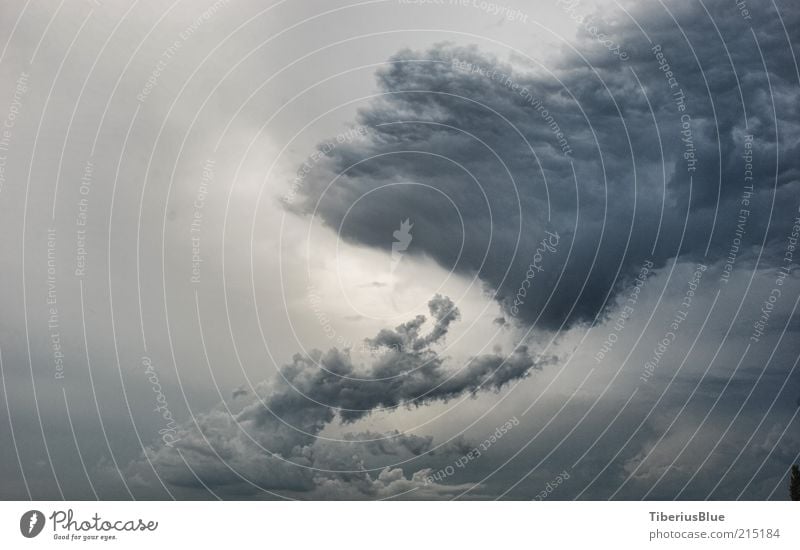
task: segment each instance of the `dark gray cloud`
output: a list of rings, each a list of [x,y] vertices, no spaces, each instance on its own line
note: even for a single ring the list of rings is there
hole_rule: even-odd
[[[434,347],[443,343],[450,324],[459,318],[459,311],[449,298],[437,295],[428,303],[432,321],[426,333],[421,332],[429,324],[422,314],[392,330],[386,329],[367,341],[373,346],[387,348],[371,365],[355,365],[348,352],[333,348],[325,353],[315,350],[306,355],[297,354],[291,363],[282,367],[278,378],[257,388],[255,394],[238,414],[219,409],[195,417],[193,422],[180,427],[167,443],[149,451],[148,456],[159,473],[171,484],[181,487],[206,487],[249,492],[268,490],[311,491],[325,485],[329,491],[334,480],[354,482],[350,490],[360,487],[361,497],[388,495],[382,481],[400,482],[403,487],[427,477],[417,472],[407,480],[400,469],[387,469],[375,478],[368,469],[376,469],[374,458],[390,458],[396,462],[432,452],[432,438],[398,433],[380,434],[367,432],[347,435],[343,441],[335,442],[319,437],[321,432],[338,417],[343,423],[352,423],[375,411],[442,401],[483,390],[498,390],[506,384],[523,378],[553,359],[535,359],[523,345],[508,355],[492,354],[473,357],[460,368],[451,368]],[[140,461],[132,467],[135,472],[145,468]],[[445,448],[459,448],[458,441]],[[426,491],[434,489],[425,483]],[[239,392],[240,400],[247,394]]]
[[[250,20],[263,6],[247,1],[229,5],[180,48],[144,104],[135,97],[166,49],[204,8],[188,5],[166,11],[141,2],[113,33],[128,7],[111,3],[55,12],[56,6],[0,2],[4,38],[2,118],[19,106],[1,188],[4,243],[0,330],[4,390],[0,399],[0,494],[11,499],[246,498],[532,498],[567,467],[571,478],[547,498],[784,498],[785,474],[800,452],[797,430],[797,255],[761,341],[744,350],[777,275],[798,204],[798,37],[800,9],[793,0],[771,2],[749,4],[754,17],[746,21],[730,0],[621,1],[593,15],[599,28],[630,55],[623,62],[579,26],[572,40],[579,49],[547,47],[546,30],[528,24],[486,28],[480,11],[384,4],[343,8],[278,36],[281,29],[331,8],[329,0],[308,0]],[[301,254],[306,219],[287,216],[254,193],[294,181],[295,159],[307,159],[316,139],[334,146],[303,180],[290,205],[297,213],[316,215],[347,241],[393,254],[392,276],[425,278],[435,272],[426,261],[395,263],[399,253],[429,259],[467,279],[475,277],[506,311],[463,316],[470,330],[449,336],[460,316],[449,299],[435,298],[429,312],[389,330],[333,301],[329,305],[352,342],[354,322],[371,329],[361,353],[340,348],[297,355],[296,339],[326,341],[304,304],[309,263],[317,282],[331,273],[331,234]],[[669,325],[695,261],[723,262],[733,244],[743,188],[745,136],[753,134],[753,195],[729,286],[719,283],[720,265],[709,267],[687,324],[645,386],[636,379]],[[590,323],[612,313],[606,326],[566,332],[554,345],[564,363],[524,379],[546,362],[524,347],[463,360],[468,349],[517,338],[517,323],[551,330]],[[204,163],[212,152],[218,170],[203,213],[203,287],[186,285],[191,250],[188,231]],[[45,231],[58,231],[58,303],[67,378],[54,381],[47,290]],[[95,163],[88,224],[89,273],[82,282],[73,276],[76,203],[87,159]],[[676,98],[652,51],[658,44],[685,98],[697,165],[689,174]],[[631,279],[649,257],[655,269],[623,330],[612,329]],[[467,467],[439,477],[514,415],[520,425]],[[353,284],[360,297],[376,296],[397,287],[372,273]],[[554,2],[537,7],[536,18],[557,24],[569,16]],[[350,119],[351,100],[375,90],[383,93]],[[15,83],[24,70],[31,75],[21,106],[14,103]],[[620,338],[600,365],[594,355],[611,333]],[[161,391],[178,426],[173,433],[157,406]],[[559,233],[557,250],[536,251],[549,229]],[[390,238],[406,219],[409,231],[395,252]],[[151,359],[159,380],[143,373],[142,355]],[[395,32],[416,27],[423,12],[428,31]],[[524,287],[531,262],[543,269]],[[477,313],[474,294],[458,304]],[[478,31],[484,38],[436,30]],[[376,257],[343,245],[341,253]],[[272,159],[278,168],[258,182]],[[480,47],[439,41],[480,41]],[[252,389],[246,381],[273,378]],[[345,125],[368,126],[365,136]],[[261,129],[252,151],[244,147]],[[265,35],[276,39],[254,50]],[[255,328],[263,320],[265,343]]]
[[[443,267],[480,280],[509,311],[546,229],[556,229],[562,237],[557,251],[544,261],[516,317],[548,329],[594,321],[606,311],[615,294],[649,257],[658,269],[674,256],[722,261],[729,252],[737,225],[745,174],[745,135],[753,135],[751,213],[736,253],[739,263],[753,256],[766,238],[768,247],[761,261],[772,262],[771,246],[781,247],[794,207],[785,200],[798,190],[798,91],[793,52],[774,31],[780,23],[768,9],[748,23],[725,1],[703,3],[677,3],[670,12],[650,6],[630,5],[630,18],[602,13],[606,32],[629,51],[629,61],[609,63],[589,37],[581,46],[587,60],[568,49],[545,69],[519,54],[508,63],[475,47],[440,43],[425,51],[402,50],[376,75],[380,96],[361,108],[356,122],[371,129],[365,138],[333,149],[305,182],[292,209],[318,216],[345,239],[375,247],[386,247],[385,237],[401,219],[413,217],[414,241],[407,253],[429,255]],[[780,9],[792,41],[797,43],[799,8],[786,2]],[[655,55],[661,52],[672,73],[667,76]]]

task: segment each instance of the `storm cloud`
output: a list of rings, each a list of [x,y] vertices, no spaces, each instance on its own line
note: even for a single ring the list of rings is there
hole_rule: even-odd
[[[0,125],[0,225],[4,239],[0,296],[0,493],[6,499],[531,499],[563,472],[569,475],[546,499],[785,499],[787,474],[800,457],[798,379],[800,188],[798,107],[800,8],[795,0],[760,2],[721,0],[593,0],[503,1],[524,16],[511,21],[470,2],[280,2],[271,7],[249,0],[216,3],[94,2],[73,6],[20,0],[0,2]]]
[[[370,365],[355,365],[348,350],[311,351],[308,355],[297,354],[291,363],[282,367],[278,377],[257,387],[253,396],[238,414],[222,408],[195,416],[194,420],[171,433],[165,444],[148,451],[146,455],[160,476],[175,486],[216,488],[235,486],[241,491],[287,490],[305,492],[324,487],[328,490],[337,482],[359,480],[351,488],[360,487],[362,497],[390,496],[383,484],[406,486],[427,478],[425,468],[413,473],[410,479],[406,479],[401,468],[384,468],[377,477],[370,476],[367,457],[394,457],[399,460],[432,452],[432,438],[399,433],[356,433],[334,443],[318,436],[338,417],[342,423],[352,423],[378,410],[390,410],[401,406],[416,407],[435,401],[445,401],[467,394],[501,389],[504,385],[524,378],[554,358],[535,359],[523,345],[507,355],[493,354],[472,357],[460,368],[450,368],[435,347],[443,343],[449,327],[461,314],[449,298],[437,294],[428,304],[431,316],[428,331],[423,333],[428,319],[421,315],[392,329],[384,329],[368,342],[383,350]],[[147,468],[142,461],[130,467],[135,471]],[[457,444],[457,440],[439,451],[440,455]],[[427,492],[435,488],[424,483]]]
[[[596,12],[592,18],[608,37],[625,46],[629,59],[610,62],[608,53],[586,36],[579,50],[566,47],[544,66],[539,55],[514,51],[507,62],[476,47],[440,43],[427,50],[401,50],[377,74],[377,95],[362,107],[354,123],[369,130],[364,137],[329,150],[300,188],[288,208],[319,218],[347,240],[374,247],[386,247],[381,237],[413,212],[414,242],[408,253],[431,257],[444,268],[480,280],[511,317],[549,330],[602,320],[619,292],[649,259],[657,269],[673,258],[723,264],[752,260],[761,250],[763,266],[775,265],[774,253],[792,220],[791,205],[781,199],[798,192],[798,102],[796,65],[783,37],[774,36],[775,13],[765,13],[750,25],[727,2],[679,3],[668,12],[631,4],[629,15]],[[516,294],[548,229],[561,235],[559,250],[543,261],[524,301]],[[796,42],[800,9],[788,4],[782,14],[792,42]],[[706,39],[718,29],[726,41]],[[742,208],[764,215],[740,216]]]

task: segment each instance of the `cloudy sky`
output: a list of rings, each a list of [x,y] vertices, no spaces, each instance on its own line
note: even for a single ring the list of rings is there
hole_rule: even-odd
[[[787,499],[789,468],[800,459],[800,320],[800,67],[800,6],[790,0],[657,0],[515,0],[217,1],[16,0],[0,2],[0,376],[0,497],[7,499]]]

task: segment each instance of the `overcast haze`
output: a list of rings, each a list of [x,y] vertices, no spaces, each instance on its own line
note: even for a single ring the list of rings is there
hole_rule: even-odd
[[[0,375],[0,496],[4,499],[788,499],[788,470],[800,458],[798,344],[800,200],[800,6],[790,0],[548,1],[281,1],[131,2],[68,0],[62,3],[13,0],[0,3]]]

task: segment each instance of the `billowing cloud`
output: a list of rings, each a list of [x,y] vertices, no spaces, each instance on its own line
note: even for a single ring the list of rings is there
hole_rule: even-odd
[[[459,311],[449,298],[437,295],[428,304],[432,321],[421,315],[392,329],[385,329],[369,341],[372,346],[386,349],[369,365],[355,365],[347,350],[312,351],[307,355],[297,354],[275,380],[262,384],[237,415],[221,408],[195,417],[194,421],[174,431],[163,445],[147,452],[158,473],[171,484],[182,487],[225,488],[238,491],[281,490],[304,492],[320,489],[330,491],[346,482],[363,497],[380,498],[423,483],[425,494],[435,489],[422,468],[406,479],[401,468],[376,467],[376,458],[398,462],[432,452],[432,438],[400,433],[382,434],[367,432],[346,435],[341,441],[318,437],[323,430],[337,420],[350,424],[374,412],[403,406],[414,407],[485,390],[496,390],[527,375],[552,359],[535,359],[523,345],[508,355],[492,354],[473,357],[459,368],[451,368],[434,347],[443,343],[450,324],[459,318]],[[438,450],[439,455],[460,448],[457,440]],[[145,467],[140,461],[133,469]],[[238,399],[244,399],[246,394],[239,392]],[[427,333],[421,332],[430,323]]]
[[[737,264],[755,256],[763,240],[768,244],[761,261],[775,264],[770,244],[781,241],[792,218],[787,198],[798,191],[798,96],[792,51],[771,34],[778,22],[769,12],[748,23],[724,1],[678,4],[669,12],[631,4],[629,15],[594,14],[605,35],[625,47],[629,60],[608,62],[609,54],[589,36],[578,50],[549,55],[546,67],[518,51],[507,63],[474,47],[440,43],[425,51],[400,50],[376,76],[380,94],[361,109],[356,124],[369,129],[364,137],[330,149],[290,202],[293,210],[318,217],[347,240],[379,248],[398,220],[413,214],[414,242],[408,253],[429,255],[445,268],[481,280],[513,317],[551,330],[594,321],[606,312],[620,288],[650,259],[658,269],[673,257]],[[559,246],[536,264],[537,248],[548,230],[559,232]],[[783,6],[784,23],[796,42],[798,7]],[[524,298],[518,291],[533,265],[536,273]],[[708,39],[715,25],[726,41]],[[740,209],[752,212],[742,219]]]

